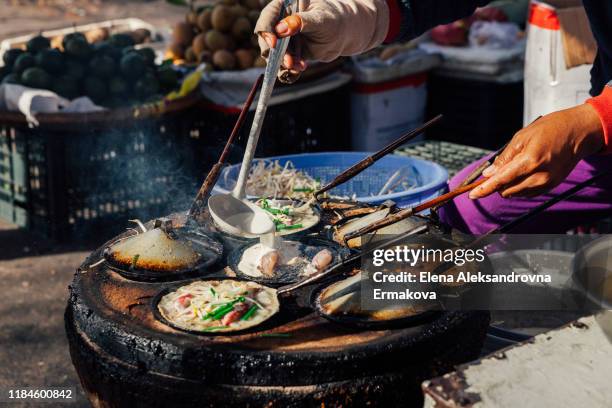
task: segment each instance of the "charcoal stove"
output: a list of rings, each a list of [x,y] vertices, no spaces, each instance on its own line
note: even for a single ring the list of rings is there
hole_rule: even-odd
[[[254,331],[232,335],[203,336],[178,330],[165,324],[154,315],[152,301],[167,286],[188,279],[180,274],[174,282],[134,280],[120,274],[106,263],[100,263],[107,243],[90,255],[76,273],[70,288],[70,296],[65,314],[65,325],[72,359],[86,394],[94,407],[317,406],[422,406],[421,381],[450,371],[455,365],[474,359],[479,355],[489,322],[489,312],[443,312],[430,319],[408,327],[384,330],[360,330],[333,323],[315,313],[301,300],[310,298],[313,288],[308,288],[297,294],[281,318]],[[330,204],[322,205],[322,225],[313,233],[324,240],[337,214],[349,211],[361,212],[363,207],[348,203]],[[223,259],[217,271],[202,271],[205,278],[235,276]],[[184,224],[184,215],[171,215],[177,225]],[[222,240],[225,246],[245,244],[229,240]],[[431,219],[432,228],[439,228]]]

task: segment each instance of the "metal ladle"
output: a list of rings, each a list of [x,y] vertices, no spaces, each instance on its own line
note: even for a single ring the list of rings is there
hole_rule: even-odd
[[[275,48],[271,49],[270,56],[265,70],[263,83],[239,174],[236,185],[231,194],[223,194],[212,196],[208,201],[208,206],[211,216],[220,229],[230,234],[250,238],[260,237],[264,235],[272,236],[275,231],[275,224],[264,210],[246,199],[245,189],[246,183],[271,95],[283,58],[287,49],[290,37],[279,39]],[[286,10],[295,13],[296,0],[284,0],[280,18],[284,18]]]

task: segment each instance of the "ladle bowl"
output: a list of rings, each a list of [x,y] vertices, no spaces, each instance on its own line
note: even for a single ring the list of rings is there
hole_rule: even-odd
[[[212,195],[208,201],[208,205],[209,211],[215,223],[221,231],[233,235],[246,238],[256,238],[262,235],[271,233],[275,230],[275,226],[271,218],[265,211],[255,204],[245,199],[239,199],[230,194]]]

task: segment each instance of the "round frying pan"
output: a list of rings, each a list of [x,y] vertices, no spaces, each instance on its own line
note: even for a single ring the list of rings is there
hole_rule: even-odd
[[[191,247],[200,255],[200,260],[190,267],[171,270],[158,269],[156,268],[146,269],[135,266],[125,264],[112,257],[110,249],[114,244],[120,241],[116,240],[107,245],[103,254],[108,267],[127,279],[148,282],[165,282],[191,278],[212,272],[217,269],[216,267],[220,262],[223,256],[223,245],[209,234],[202,233],[192,229],[183,227],[171,230],[176,239],[187,241],[191,243]],[[128,238],[124,237],[119,239],[131,239],[137,235]]]
[[[240,278],[257,282],[272,287],[278,287],[297,282],[301,279],[300,275],[303,269],[303,264],[282,267],[281,273],[271,278],[263,277],[253,277],[242,272],[238,267],[243,254],[246,249],[257,243],[250,242],[233,251],[228,256],[228,265]],[[298,241],[289,241],[297,243],[300,251],[306,259],[310,260],[320,251],[324,249],[330,250],[334,256],[330,266],[340,263],[350,255],[350,251],[333,242],[316,238],[304,238]]]
[[[267,330],[296,318],[300,315],[299,310],[290,306],[279,297],[279,310],[261,323],[245,329],[232,331],[201,331],[185,329],[171,322],[165,318],[159,310],[158,305],[163,296],[182,287],[198,281],[219,281],[223,280],[244,281],[248,280],[228,277],[217,277],[215,278],[193,279],[172,284],[165,287],[156,294],[151,300],[152,313],[157,320],[168,326],[180,331],[192,334],[206,336],[217,336],[238,335],[252,333]]]

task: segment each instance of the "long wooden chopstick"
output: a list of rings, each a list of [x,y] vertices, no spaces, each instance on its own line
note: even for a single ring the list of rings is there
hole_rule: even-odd
[[[445,194],[439,196],[414,207],[401,210],[394,214],[388,216],[381,220],[345,235],[344,240],[346,243],[350,240],[375,231],[403,220],[413,215],[429,209],[434,206],[441,204],[453,199],[458,196],[475,188],[483,183],[488,179],[480,179],[468,185],[459,187]]]
[[[250,91],[229,137],[221,154],[218,161],[211,169],[199,190],[193,202],[188,214],[188,218],[198,219],[206,206],[207,199],[220,174],[223,165],[226,161],[228,157],[233,143],[244,123],[246,119],[247,114],[259,88],[263,80],[263,74],[257,78]]]
[[[372,165],[381,158],[388,154],[417,136],[438,122],[442,119],[442,115],[438,115],[419,127],[405,134],[377,152],[357,163],[339,174],[335,179],[314,193],[315,198],[327,191],[344,183],[357,175]]]

